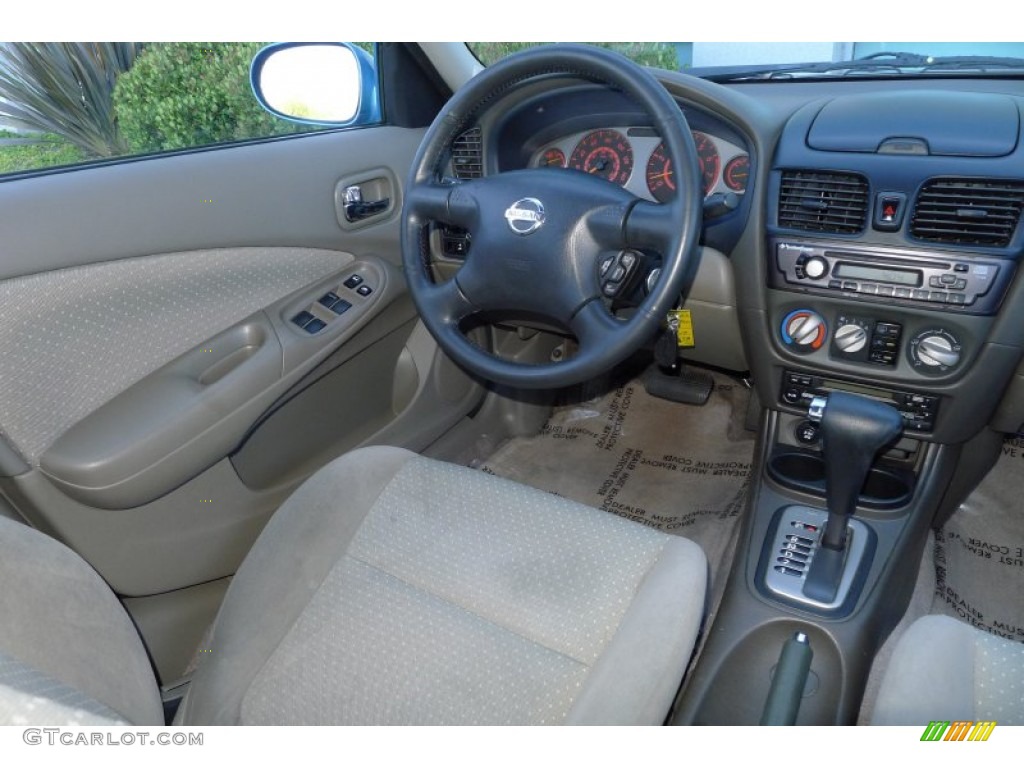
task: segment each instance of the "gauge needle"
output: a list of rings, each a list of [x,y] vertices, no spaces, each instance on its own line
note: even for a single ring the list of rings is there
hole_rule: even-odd
[[[654,175],[652,178],[655,179],[663,179],[668,180],[672,175],[672,171],[666,171],[662,173]]]

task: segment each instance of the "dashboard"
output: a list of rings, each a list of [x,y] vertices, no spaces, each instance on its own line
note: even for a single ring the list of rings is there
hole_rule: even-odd
[[[1024,81],[1007,79],[847,80],[720,84],[664,72],[661,78],[686,117],[698,151],[705,199],[704,263],[689,296],[697,314],[706,309],[709,344],[691,351],[692,360],[718,365],[717,349],[737,350],[730,358],[744,360],[764,402],[794,414],[801,413],[813,382],[868,390],[896,402],[924,399],[928,409],[904,409],[910,428],[922,441],[965,441],[993,417],[1004,391],[1013,409],[997,426],[1013,432],[1024,423],[1024,375],[1014,376],[1024,345],[1024,291],[1017,268],[1024,249],[1024,227],[1018,225],[1024,205]],[[571,85],[529,94],[474,129],[469,177],[546,166],[599,175],[644,199],[663,201],[673,194],[673,168],[647,118],[620,93],[594,85]],[[461,175],[459,146],[452,154],[455,176]],[[716,209],[711,203],[727,196],[734,204]],[[453,252],[470,247],[454,240]]]

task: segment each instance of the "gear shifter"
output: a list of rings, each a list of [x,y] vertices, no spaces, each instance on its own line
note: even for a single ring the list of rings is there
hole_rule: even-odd
[[[843,392],[832,392],[826,397],[814,397],[809,410],[810,420],[820,422],[826,475],[826,501],[828,513],[827,522],[809,569],[803,590],[805,596],[826,604],[835,598],[843,573],[847,543],[848,524],[856,509],[859,496],[877,453],[899,436],[902,430],[902,420],[898,411],[889,405],[867,398]]]

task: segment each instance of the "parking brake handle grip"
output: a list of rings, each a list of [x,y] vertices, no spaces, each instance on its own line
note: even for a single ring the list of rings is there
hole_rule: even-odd
[[[760,722],[763,726],[788,726],[795,725],[813,658],[813,653],[806,634],[798,631],[784,643],[774,673]]]
[[[903,424],[899,412],[893,407],[872,399],[843,392],[833,392],[828,395],[823,411],[819,408],[826,476],[826,497],[828,520],[822,539],[822,546],[841,551],[845,547],[848,521],[855,511],[859,497],[877,453],[901,435]]]

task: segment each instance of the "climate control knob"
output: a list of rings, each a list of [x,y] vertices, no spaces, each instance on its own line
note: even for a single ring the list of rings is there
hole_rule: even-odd
[[[798,309],[786,315],[781,324],[780,333],[783,343],[793,351],[802,354],[807,354],[822,348],[827,336],[827,326],[824,319],[816,312],[806,309]]]
[[[852,354],[861,351],[866,346],[868,339],[867,331],[860,325],[853,323],[849,323],[843,325],[835,331],[834,338],[835,347],[841,352],[847,354]]]
[[[944,329],[933,329],[921,333],[911,340],[909,350],[911,361],[917,370],[927,373],[942,373],[954,367],[961,361],[961,344],[953,334]]]

